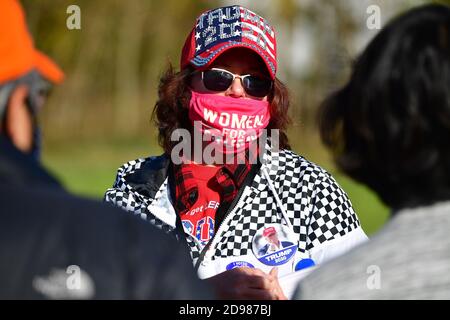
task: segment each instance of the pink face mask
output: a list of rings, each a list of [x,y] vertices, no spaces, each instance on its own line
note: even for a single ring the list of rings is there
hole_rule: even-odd
[[[189,117],[192,122],[198,121],[201,125],[199,126],[194,125],[194,128],[199,127],[201,132],[208,140],[212,140],[220,145],[219,150],[225,153],[238,153],[246,149],[251,142],[256,141],[261,134],[263,129],[267,127],[270,119],[269,104],[267,101],[219,96],[215,94],[205,94],[192,91],[192,96],[190,102]]]

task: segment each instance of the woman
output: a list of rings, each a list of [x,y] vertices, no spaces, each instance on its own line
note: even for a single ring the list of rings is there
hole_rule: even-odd
[[[290,151],[286,132],[289,102],[287,89],[276,77],[276,45],[274,29],[265,19],[239,5],[208,10],[200,16],[187,39],[182,52],[180,72],[174,72],[171,67],[162,78],[154,114],[159,130],[159,141],[165,152],[162,156],[131,161],[120,168],[114,186],[106,192],[105,199],[144,218],[186,242],[200,277],[209,280],[220,298],[266,299],[286,299],[278,279],[305,267],[321,263],[351,248],[367,239],[346,195],[326,171]],[[280,250],[260,255],[261,249],[268,244],[265,236],[270,229],[283,245]],[[193,134],[195,143],[182,144],[178,138],[184,136],[183,142],[190,141],[185,132]]]

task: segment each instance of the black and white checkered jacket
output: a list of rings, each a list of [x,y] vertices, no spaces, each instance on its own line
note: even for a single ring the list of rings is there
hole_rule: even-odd
[[[280,224],[288,226],[297,242],[298,246],[293,262],[279,268],[279,276],[291,273],[300,259],[308,258],[319,264],[343,253],[367,239],[358,219],[347,196],[327,171],[288,150],[273,151],[267,143],[261,166],[251,182],[244,185],[210,243],[203,249],[198,240],[187,232],[183,232],[190,250],[193,263],[197,266],[200,277],[206,278],[222,272],[233,262],[243,262],[267,271],[272,268],[259,262],[252,249],[253,239],[258,230],[269,224]],[[130,212],[138,215],[170,234],[176,235],[182,227],[172,204],[173,200],[168,183],[169,158],[163,155],[130,161],[119,168],[115,184],[105,193],[105,201],[110,202]]]

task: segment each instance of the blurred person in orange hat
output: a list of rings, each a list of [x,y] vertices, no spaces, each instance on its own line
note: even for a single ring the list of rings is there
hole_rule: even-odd
[[[138,218],[123,214],[121,210],[100,203],[71,196],[59,184],[38,162],[39,143],[36,116],[43,104],[50,85],[60,83],[64,74],[51,60],[34,48],[31,36],[27,30],[24,13],[17,0],[0,0],[0,135],[0,299],[188,299],[209,298],[208,290],[196,276],[185,248],[158,230],[149,232],[153,227]]]
[[[18,1],[14,0],[1,0],[0,5],[0,115],[1,119],[0,128],[0,133],[13,143],[21,152],[33,154],[38,159],[40,149],[39,132],[36,122],[37,111],[45,102],[47,93],[51,85],[62,82],[64,75],[60,68],[49,58],[34,47],[33,41],[26,24],[25,15]]]

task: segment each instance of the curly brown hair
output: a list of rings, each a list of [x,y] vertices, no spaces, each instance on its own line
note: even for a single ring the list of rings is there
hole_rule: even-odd
[[[195,70],[191,67],[186,68],[178,72],[176,72],[171,64],[170,64],[160,79],[158,90],[159,99],[156,103],[152,115],[152,119],[155,123],[159,131],[158,140],[160,145],[166,154],[170,154],[172,149],[177,142],[171,140],[171,134],[176,129],[183,128],[188,130],[192,130],[192,125],[188,115],[188,108],[191,96],[189,85],[191,76]],[[278,79],[276,78],[271,92],[268,97],[270,105],[270,112],[271,118],[267,129],[279,129],[279,147],[283,149],[291,149],[286,132],[287,128],[291,121],[288,115],[289,101],[289,95],[287,87]]]

